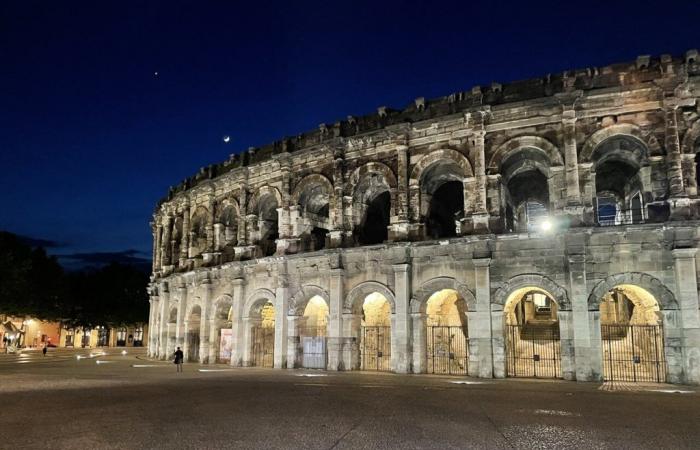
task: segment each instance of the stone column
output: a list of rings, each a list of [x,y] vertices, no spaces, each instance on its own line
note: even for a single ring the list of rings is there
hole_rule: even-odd
[[[183,214],[182,237],[180,253],[179,264],[182,268],[185,264],[186,259],[189,258],[189,239],[190,231],[189,222],[190,220],[189,207],[184,209]]]
[[[245,279],[239,278],[232,281],[233,294],[232,295],[232,332],[233,334],[231,360],[230,364],[233,366],[241,366],[243,365],[246,346],[250,346],[250,341],[246,339],[245,328],[243,318],[249,314],[249,311],[244,311],[244,297]]]
[[[298,328],[299,316],[286,316],[288,333],[287,338],[287,368],[290,369],[301,367],[299,359],[299,354],[300,338],[298,332]]]
[[[328,347],[328,361],[327,370],[342,370],[346,367],[342,359],[343,337],[343,310],[344,288],[344,270],[340,268],[331,269],[330,280],[330,287],[328,335],[327,343]]]
[[[344,197],[343,195],[344,187],[344,158],[342,150],[337,150],[334,155],[333,178],[333,196],[330,204],[334,207],[330,213],[331,229],[329,232],[329,248],[337,248],[343,245],[345,230]]]
[[[485,151],[485,131],[482,125],[474,131],[474,167],[476,186],[474,196],[474,212],[478,214],[486,214],[486,174]]]
[[[602,381],[602,352],[600,334],[600,316],[599,311],[588,311],[588,297],[585,250],[582,246],[572,249],[567,249],[568,257],[569,292],[570,296],[573,333],[573,349],[575,365],[575,379],[579,381]]]
[[[214,315],[211,296],[211,283],[208,279],[203,281],[201,288],[202,290],[202,303],[199,335],[200,333],[200,345],[198,358],[200,363],[205,364],[210,363],[209,356],[211,344],[210,339],[210,317]]]
[[[187,294],[188,294],[186,286],[182,285],[177,287],[178,297],[178,309],[176,329],[176,346],[180,346],[186,354],[186,349],[184,348],[186,328],[185,317],[187,306]]]
[[[162,239],[160,249],[161,258],[160,267],[171,264],[171,249],[170,245],[171,239],[171,232],[173,220],[171,216],[164,216],[164,227]]]
[[[412,371],[417,374],[427,372],[427,357],[426,314],[421,312],[416,312],[411,314],[412,321],[413,343],[413,364]]]
[[[216,312],[215,308],[212,308],[211,316],[208,320],[208,338],[209,342],[207,359],[209,364],[213,364],[217,362],[217,351],[220,344],[218,337],[219,328],[217,325],[218,322],[215,316]]]
[[[395,311],[391,328],[392,340],[392,347],[391,364],[392,370],[398,373],[409,373],[411,370],[412,356],[411,345],[411,322],[409,304],[411,293],[410,274],[411,264],[396,264],[392,266],[395,278]]]
[[[397,198],[398,202],[396,210],[398,221],[399,223],[408,222],[408,168],[409,166],[408,145],[398,145],[396,149],[397,151],[398,177],[397,176],[398,187]]]
[[[162,238],[163,228],[161,224],[157,224],[155,228],[154,250],[153,259],[153,264],[154,272],[158,271],[161,267],[161,261],[162,249],[161,251],[162,243]]]
[[[222,248],[225,241],[224,230],[224,225],[221,223],[216,223],[213,225],[214,235],[213,248],[215,252],[219,252]]]
[[[667,354],[669,370],[669,381],[691,384],[700,384],[700,333],[700,313],[699,309],[696,259],[697,248],[683,248],[673,250],[675,279],[678,303],[682,329],[682,361],[683,375],[671,373],[672,366],[676,365],[672,360],[674,356]]]
[[[573,206],[577,206],[581,204],[578,167],[577,147],[576,136],[576,112],[572,109],[564,110],[562,121],[564,143],[565,163],[566,171],[565,175],[566,179],[566,187],[567,205]]]
[[[149,318],[148,323],[149,329],[154,329],[155,319],[156,314],[158,307],[158,296],[151,296],[149,299]],[[157,332],[155,333],[149,333],[147,353],[148,357],[154,357],[157,353],[157,340],[153,337],[157,337]]]
[[[681,155],[677,121],[677,103],[673,102],[665,102],[664,106],[665,118],[665,138],[667,177],[669,185],[669,193],[672,198],[685,196],[685,192],[682,173]]]
[[[476,306],[475,311],[467,311],[468,327],[469,364],[468,370],[469,376],[484,378],[493,378],[495,369],[495,364],[504,364],[503,352],[500,353],[498,361],[494,361],[492,346],[503,346],[502,313],[496,312],[499,320],[498,326],[492,329],[492,318],[490,292],[490,258],[472,259],[474,265]]]
[[[167,284],[162,284],[159,290],[160,304],[160,320],[159,325],[160,329],[155,331],[158,333],[159,339],[158,353],[157,355],[159,359],[164,359],[167,355],[167,342],[168,338],[167,333],[169,306],[169,293]]]
[[[575,364],[573,322],[573,315],[572,311],[566,311],[558,310],[558,316],[560,335],[561,370],[563,379],[572,381],[576,379],[576,369]]]
[[[244,344],[242,350],[242,366],[249,367],[253,365],[252,344],[253,346],[253,328],[261,323],[261,319],[257,318],[248,317],[244,317],[242,321],[243,325]]]
[[[286,274],[277,276],[281,278],[278,282],[278,286],[276,290],[275,321],[274,368],[279,369],[286,368],[287,362],[287,353],[288,329],[287,316],[289,304],[289,290],[286,278]]]
[[[210,197],[207,203],[207,211],[206,234],[206,248],[203,252],[209,253],[213,251],[214,247],[214,205],[213,198]]]
[[[238,230],[237,241],[237,246],[245,246],[249,244],[247,238],[247,223],[246,219],[247,215],[247,190],[245,184],[241,184],[240,186],[239,205]]]
[[[342,361],[344,367],[348,370],[358,370],[361,366],[359,345],[361,340],[360,331],[361,333],[361,316],[353,313],[342,313],[342,323],[344,339],[343,338]]]

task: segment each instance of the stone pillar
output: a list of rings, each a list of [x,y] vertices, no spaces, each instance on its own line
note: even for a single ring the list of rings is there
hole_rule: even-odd
[[[167,284],[162,284],[159,290],[160,302],[160,315],[159,330],[155,330],[158,333],[159,341],[157,357],[160,359],[164,359],[167,355],[167,344],[168,338],[167,333],[169,306],[169,297],[170,295],[168,289]]]
[[[398,145],[396,149],[397,153],[398,175],[397,180],[398,184],[396,212],[398,222],[403,223],[408,221],[408,168],[409,166],[408,145]]]
[[[178,297],[178,309],[176,329],[176,346],[180,346],[186,354],[186,349],[184,348],[186,327],[185,319],[186,321],[187,295],[188,294],[186,286],[182,285],[177,287]]]
[[[244,359],[246,346],[250,346],[250,341],[246,339],[246,330],[243,318],[249,314],[249,311],[244,311],[244,305],[245,301],[244,296],[245,280],[241,278],[232,280],[232,286],[233,290],[232,297],[232,332],[233,336],[232,341],[232,351],[230,364],[233,366],[242,366],[246,360]]]
[[[496,364],[503,364],[504,360],[500,359],[495,363],[492,350],[492,346],[499,344],[503,347],[502,314],[495,310],[499,319],[498,326],[492,329],[490,289],[490,258],[472,259],[474,265],[476,306],[475,311],[467,311],[468,327],[469,364],[468,370],[469,376],[484,378],[492,378],[494,374]]]
[[[219,252],[222,248],[225,241],[224,230],[224,225],[221,223],[215,223],[213,226],[214,233],[213,248],[215,252]]]
[[[219,327],[217,326],[218,322],[215,316],[216,312],[215,308],[212,308],[211,316],[208,320],[208,338],[209,344],[208,349],[207,362],[210,364],[215,364],[217,361],[217,353],[220,343],[218,339]]]
[[[155,228],[154,250],[153,259],[153,264],[154,272],[158,271],[161,267],[162,245],[162,240],[163,228],[161,224],[157,224]]]
[[[301,364],[299,360],[299,353],[300,339],[298,331],[299,316],[286,316],[288,333],[287,338],[287,368],[290,369],[301,367]]]
[[[413,358],[412,356],[413,363],[412,372],[418,374],[427,372],[427,357],[426,314],[421,312],[411,313],[413,338]]]
[[[151,296],[149,299],[149,317],[148,324],[149,330],[155,330],[154,326],[156,321],[155,317],[157,313],[158,307],[158,296]],[[148,357],[155,357],[157,353],[157,340],[158,332],[154,333],[149,333],[147,353]]]
[[[581,200],[579,180],[576,134],[576,115],[574,109],[564,111],[562,120],[563,134],[564,141],[566,189],[567,205],[573,206],[577,206],[581,204]]]
[[[576,373],[574,348],[573,317],[572,311],[565,311],[559,310],[558,315],[560,339],[561,370],[563,379],[572,381],[576,379]]]
[[[677,121],[677,104],[674,102],[665,102],[664,106],[665,118],[665,138],[667,177],[669,188],[669,193],[672,198],[685,196],[685,192],[682,173],[681,155]]]
[[[476,185],[474,195],[474,212],[478,214],[486,214],[486,174],[485,151],[485,131],[482,124],[479,128],[474,131],[474,168]]]
[[[678,303],[682,329],[681,341],[682,355],[682,363],[683,373],[678,381],[679,375],[671,373],[673,355],[667,355],[669,370],[669,381],[691,384],[700,384],[700,333],[700,315],[698,297],[698,289],[696,263],[697,248],[684,248],[673,250],[675,278]]]
[[[411,346],[411,322],[409,305],[411,293],[410,274],[411,267],[410,264],[396,264],[392,266],[395,278],[395,311],[391,331],[392,336],[391,340],[392,344],[391,366],[393,371],[397,373],[407,373],[411,372],[412,355]]]
[[[360,354],[361,326],[361,316],[353,313],[343,313],[342,317],[343,336],[342,363],[347,370],[356,370],[361,368]]]
[[[209,361],[209,355],[211,346],[210,333],[210,318],[215,313],[212,306],[211,291],[211,283],[208,279],[203,282],[201,287],[202,291],[202,303],[199,335],[200,333],[200,345],[198,358],[200,363],[207,364],[214,361]]]
[[[242,366],[249,367],[253,365],[253,357],[252,353],[253,339],[253,328],[261,323],[261,319],[257,318],[248,317],[244,317],[242,321],[243,325],[244,344],[242,350]]]
[[[274,368],[281,369],[286,368],[287,364],[287,353],[288,329],[287,316],[289,304],[289,290],[286,275],[278,275],[279,279],[276,291],[275,319]]]
[[[185,261],[189,256],[189,240],[190,230],[189,224],[190,218],[189,209],[188,207],[184,209],[183,214],[182,237],[180,253],[179,264],[181,267],[185,265]]]
[[[342,358],[343,342],[343,310],[344,288],[344,270],[340,268],[331,269],[330,280],[330,287],[328,335],[327,343],[328,359],[327,369],[335,371],[338,370],[344,370],[346,367]]]
[[[164,226],[162,239],[160,249],[161,258],[160,267],[171,264],[171,249],[170,245],[172,225],[173,221],[172,217],[168,215],[164,217]]]
[[[578,246],[574,249],[567,249],[568,258],[569,291],[571,303],[571,321],[573,329],[573,349],[575,365],[575,379],[579,381],[602,381],[602,352],[600,334],[600,316],[599,311],[588,311],[588,297],[585,249]]]
[[[247,240],[247,223],[246,219],[247,215],[247,190],[245,184],[240,184],[239,206],[239,210],[238,225],[237,246],[245,246],[249,244]]]

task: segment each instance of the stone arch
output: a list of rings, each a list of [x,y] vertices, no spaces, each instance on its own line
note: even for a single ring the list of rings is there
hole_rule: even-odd
[[[302,200],[302,196],[306,190],[315,186],[321,186],[328,192],[329,198],[333,195],[333,186],[330,180],[326,176],[319,174],[310,174],[300,180],[295,187],[292,196],[292,204],[296,205],[297,204],[301,205]]]
[[[611,275],[598,282],[591,292],[588,298],[588,311],[595,311],[599,310],[600,301],[607,292],[620,285],[631,285],[639,287],[649,292],[656,300],[662,310],[678,310],[678,304],[673,293],[658,279],[649,274],[637,272],[628,272]]]
[[[362,283],[361,283],[350,290],[345,299],[343,306],[343,313],[351,313],[355,312],[362,307],[362,303],[368,294],[376,292],[384,296],[390,304],[392,314],[395,314],[395,299],[393,291],[388,287],[380,282],[372,281],[367,281]]]
[[[221,199],[217,202],[216,213],[216,218],[217,222],[223,222],[223,213],[230,208],[234,211],[236,217],[240,217],[240,207],[238,202],[235,198],[229,197]]]
[[[221,318],[217,316],[220,307],[227,305],[230,307],[233,305],[233,298],[228,294],[223,294],[214,301],[212,305],[212,318],[217,319]]]
[[[696,120],[692,125],[686,132],[683,137],[681,151],[682,149],[682,153],[689,154],[695,154],[696,144],[700,138],[700,120]]]
[[[188,303],[185,315],[185,320],[189,320],[190,315],[191,315],[193,310],[196,306],[200,308],[200,318],[203,319],[202,314],[204,310],[204,305],[203,305],[200,297],[195,297],[189,302]]]
[[[423,283],[414,294],[410,301],[410,309],[411,313],[425,312],[426,306],[429,298],[436,292],[447,289],[456,291],[466,303],[468,311],[476,311],[476,300],[473,294],[466,285],[458,282],[455,278],[447,277],[436,277]]]
[[[249,200],[247,212],[250,214],[259,214],[260,201],[264,198],[268,196],[272,196],[276,201],[279,208],[283,204],[281,192],[276,188],[272,186],[268,185],[264,185],[259,188],[254,193]]]
[[[565,311],[571,310],[571,303],[566,290],[558,284],[545,276],[537,274],[522,274],[510,278],[504,285],[497,289],[491,301],[492,305],[498,305],[502,308],[505,307],[507,301],[511,294],[519,289],[530,287],[541,289],[551,295],[558,305],[560,310]]]
[[[530,135],[526,135],[513,138],[500,145],[493,154],[489,160],[488,169],[489,173],[494,174],[500,173],[502,163],[510,157],[523,149],[533,149],[541,153],[548,159],[551,166],[560,166],[564,165],[563,158],[558,148],[548,140],[542,137]]]
[[[353,189],[353,196],[356,187],[361,179],[368,174],[375,173],[380,174],[384,179],[390,189],[396,189],[397,185],[396,177],[393,171],[386,164],[378,162],[369,162],[355,169],[349,179],[348,185]]]
[[[592,157],[595,150],[605,141],[611,138],[618,137],[626,137],[635,141],[642,145],[647,151],[646,158],[650,150],[655,151],[659,151],[658,143],[651,145],[649,141],[638,126],[627,124],[617,124],[598,131],[592,134],[584,143],[579,156],[579,163],[584,163],[593,162]]]
[[[259,314],[261,308],[268,302],[272,303],[272,305],[276,307],[276,296],[270,289],[260,288],[253,292],[247,299],[243,310],[247,317],[251,317],[251,315]]]
[[[442,161],[456,164],[462,170],[461,174],[463,178],[475,176],[474,175],[472,166],[466,156],[455,150],[449,149],[438,149],[427,154],[420,158],[411,172],[409,180],[409,186],[419,186],[423,174],[432,164]]]
[[[288,310],[288,315],[293,316],[303,316],[305,308],[308,302],[312,297],[317,296],[323,298],[327,305],[330,306],[330,296],[326,290],[316,285],[305,285],[298,290],[290,300]]]

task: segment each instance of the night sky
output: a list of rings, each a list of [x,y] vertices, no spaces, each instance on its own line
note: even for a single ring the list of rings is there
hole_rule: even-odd
[[[548,4],[525,1],[512,5],[496,2],[326,2],[263,2],[47,1],[3,0],[0,5],[0,227],[45,246],[70,269],[114,259],[133,262],[151,258],[151,235],[148,223],[156,203],[174,185],[203,166],[226,159],[230,154],[354,115],[368,114],[380,106],[403,108],[416,97],[435,97],[496,81],[502,83],[570,69],[634,60],[640,54],[682,53],[700,46],[700,2],[559,1]]]

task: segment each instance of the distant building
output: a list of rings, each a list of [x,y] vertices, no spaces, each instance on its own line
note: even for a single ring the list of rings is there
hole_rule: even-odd
[[[34,348],[40,348],[46,345],[53,346],[58,346],[61,326],[59,322],[54,322],[42,321],[34,318],[0,315],[0,349],[4,349],[10,347],[23,348],[21,347]]]
[[[59,347],[75,348],[84,347],[84,348],[107,347],[139,347],[146,346],[148,337],[148,324],[136,324],[134,325],[109,328],[100,326],[93,328],[65,328],[61,329],[59,343]]]

